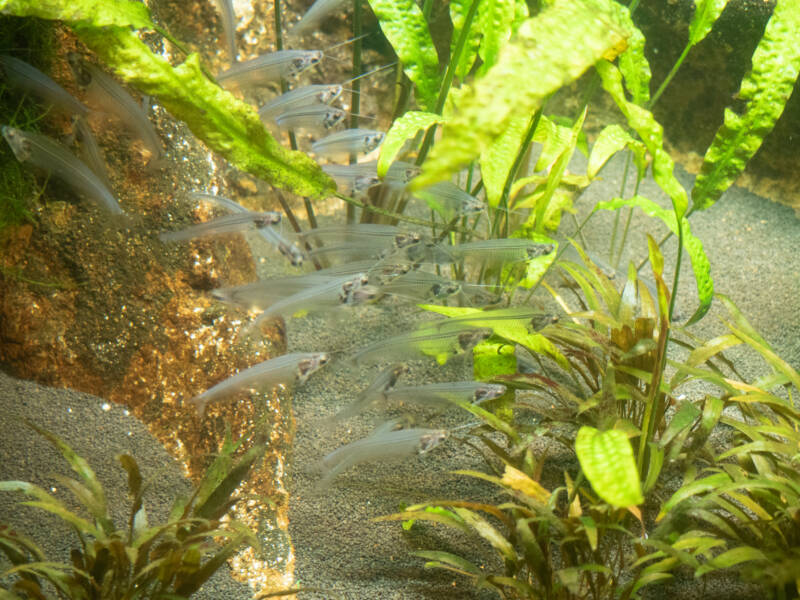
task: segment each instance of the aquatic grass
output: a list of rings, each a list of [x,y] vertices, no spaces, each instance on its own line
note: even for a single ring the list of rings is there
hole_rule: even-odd
[[[32,423],[27,424],[49,441],[69,464],[77,478],[58,477],[59,484],[71,492],[82,509],[81,513],[73,511],[46,490],[24,481],[0,481],[0,492],[23,493],[31,499],[24,503],[53,514],[72,528],[78,542],[71,551],[69,564],[49,560],[33,540],[0,524],[0,550],[11,564],[0,575],[0,590],[4,598],[45,598],[52,587],[62,599],[109,597],[133,600],[139,598],[189,598],[244,544],[259,545],[255,535],[242,523],[226,516],[236,500],[235,491],[267,449],[257,427],[251,437],[234,442],[227,437],[220,452],[190,498],[175,498],[166,523],[154,525],[149,524],[144,499],[145,492],[152,482],[145,481],[134,457],[125,454],[117,457],[127,476],[131,505],[127,521],[121,526],[114,524],[105,490],[88,462],[58,437]]]

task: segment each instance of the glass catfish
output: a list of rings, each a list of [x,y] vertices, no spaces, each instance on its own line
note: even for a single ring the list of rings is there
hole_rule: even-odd
[[[209,402],[214,402],[247,388],[270,388],[277,385],[298,384],[304,383],[309,376],[328,363],[330,359],[329,353],[293,353],[287,354],[261,362],[230,377],[217,384],[201,394],[188,401],[196,407],[198,416],[202,417]]]

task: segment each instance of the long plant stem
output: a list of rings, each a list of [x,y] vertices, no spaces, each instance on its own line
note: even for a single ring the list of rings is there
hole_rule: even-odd
[[[441,114],[458,65],[466,43],[480,0],[473,0],[465,18],[464,23],[441,84],[439,93],[434,110],[435,114]],[[422,165],[433,142],[437,126],[434,123],[429,129],[422,143],[416,162],[417,166]]]
[[[358,127],[358,115],[360,111],[360,98],[362,66],[362,0],[353,0],[354,9],[353,18],[353,37],[355,40],[353,44],[353,59],[351,95],[351,103],[350,128],[354,129]],[[355,206],[351,204],[347,204],[347,211],[346,222],[354,225],[356,216]],[[353,164],[357,162],[357,157],[354,153],[349,156],[349,163]]]
[[[680,56],[649,102],[648,107],[650,110],[654,106],[678,71],[693,45],[689,42],[684,48]]]

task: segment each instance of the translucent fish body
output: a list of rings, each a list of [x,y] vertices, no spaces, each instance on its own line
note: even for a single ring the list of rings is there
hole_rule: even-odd
[[[394,295],[421,301],[447,298],[460,292],[462,287],[460,283],[428,272],[412,270],[393,279],[382,287],[382,291],[387,294]]]
[[[312,144],[312,151],[319,156],[330,157],[335,157],[341,155],[345,155],[363,153],[369,153],[381,145],[385,135],[383,132],[363,129],[350,129],[332,134],[325,137]]]
[[[304,129],[312,131],[328,131],[343,121],[347,115],[346,111],[323,104],[296,107],[281,113],[276,119],[277,125],[282,129]]]
[[[281,218],[280,212],[253,212],[247,211],[224,216],[211,221],[195,225],[178,231],[162,233],[158,236],[162,242],[170,242],[183,241],[199,237],[224,234],[245,231],[254,227],[259,229],[279,223]]]
[[[404,458],[425,453],[438,445],[447,438],[447,430],[437,429],[411,428],[388,431],[378,431],[366,437],[346,445],[325,456],[322,460],[323,477],[319,485],[323,487],[327,486],[332,479],[349,468],[360,463]]]
[[[485,209],[485,204],[479,200],[449,181],[434,184],[416,193],[417,196],[426,201],[430,208],[436,211],[448,220],[457,216],[475,214]]]
[[[110,76],[94,65],[81,59],[77,54],[71,53],[68,58],[76,78],[80,84],[87,87],[87,93],[106,111],[114,115],[136,136],[142,141],[150,155],[149,163],[158,167],[164,158],[164,151],[162,143],[151,122],[139,103],[119,84]]]
[[[218,82],[225,87],[256,87],[278,82],[283,78],[288,80],[321,61],[323,54],[320,50],[282,50],[265,54],[247,61],[238,62],[217,76]]]
[[[303,86],[287,92],[268,102],[257,110],[262,121],[272,121],[285,112],[304,106],[319,104],[330,104],[341,95],[343,89],[341,85],[314,84]]]
[[[419,358],[422,353],[438,358],[461,354],[491,336],[493,330],[482,328],[471,328],[467,327],[460,330],[451,329],[439,330],[424,328],[408,333],[375,342],[363,348],[350,357],[350,361],[357,364],[373,364],[377,362],[389,360],[399,360]]]
[[[8,126],[2,126],[2,134],[11,147],[16,157],[20,162],[33,165],[52,174],[66,183],[75,190],[95,202],[102,208],[113,214],[124,214],[114,196],[93,171],[61,144],[43,135],[24,131]]]
[[[37,96],[43,101],[67,113],[86,118],[89,113],[89,109],[48,76],[28,63],[13,57],[5,55],[0,55],[0,65],[7,81],[13,86]]]
[[[329,362],[330,358],[327,353],[290,353],[260,363],[242,371],[217,384],[205,392],[191,399],[190,402],[196,406],[198,414],[202,416],[208,403],[216,401],[242,390],[250,388],[264,388],[271,387],[281,384],[303,383],[310,375]]]
[[[233,0],[215,0],[215,4],[220,13],[223,30],[231,61],[236,62],[237,58],[236,29],[236,17],[233,5]]]
[[[288,297],[318,285],[332,281],[336,277],[310,273],[306,275],[272,278],[238,286],[214,289],[211,294],[215,299],[251,309],[265,310],[274,304]]]
[[[463,381],[459,382],[452,382],[429,384],[417,386],[398,386],[387,392],[386,397],[387,401],[410,403],[446,402],[457,401],[482,402],[499,397],[506,392],[506,387],[499,384],[492,384],[473,381]]]
[[[401,363],[393,365],[385,369],[372,381],[368,387],[361,391],[354,401],[335,414],[333,418],[334,421],[340,421],[360,414],[367,410],[372,406],[385,400],[387,393],[394,388],[401,377],[409,372],[407,365]]]
[[[316,0],[312,6],[307,10],[299,22],[293,26],[287,34],[291,36],[301,36],[311,32],[320,26],[325,19],[329,17],[333,13],[343,8],[347,0]]]
[[[553,246],[549,244],[540,244],[524,239],[507,238],[503,239],[497,239],[474,241],[452,246],[448,250],[455,259],[473,259],[490,264],[502,264],[519,262],[532,259],[553,252]]]

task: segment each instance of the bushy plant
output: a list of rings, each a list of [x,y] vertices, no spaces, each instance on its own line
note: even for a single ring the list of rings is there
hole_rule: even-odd
[[[0,481],[0,491],[22,493],[30,498],[25,504],[54,514],[74,531],[78,541],[71,551],[71,563],[62,563],[46,556],[36,543],[22,533],[0,523],[0,549],[11,564],[0,576],[0,597],[11,599],[43,599],[55,592],[58,597],[72,600],[85,599],[190,598],[243,544],[258,545],[255,535],[241,522],[227,517],[237,498],[234,492],[266,449],[265,444],[257,442],[243,452],[239,452],[247,440],[243,438],[235,443],[228,439],[191,497],[175,499],[166,521],[157,525],[149,523],[143,499],[148,483],[144,481],[135,459],[129,455],[119,455],[118,460],[127,473],[131,505],[127,521],[123,527],[113,521],[105,492],[88,462],[52,433],[29,424],[55,446],[76,474],[77,478],[57,477],[58,482],[72,493],[86,514],[74,512],[46,490],[25,481]]]

